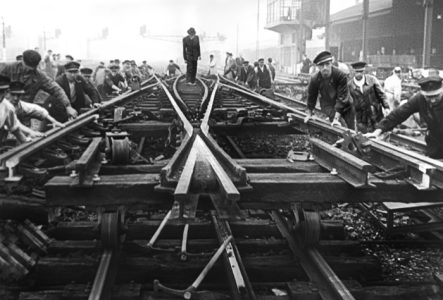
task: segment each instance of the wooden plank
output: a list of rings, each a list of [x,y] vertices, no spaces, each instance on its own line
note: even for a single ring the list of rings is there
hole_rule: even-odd
[[[74,179],[67,176],[57,176],[48,181],[45,186],[47,205],[52,206],[82,205],[94,207],[98,206],[129,205],[165,202],[165,194],[159,193],[154,191],[154,187],[159,184],[159,179],[157,174],[130,174],[128,175],[117,175],[101,176],[100,181],[94,183],[92,187],[85,189],[70,186]],[[172,204],[172,201],[166,201],[166,203]]]
[[[319,164],[313,161],[306,161],[308,162],[298,161],[290,162],[285,159],[265,159],[267,158],[253,159],[250,158],[246,159],[236,159],[235,161],[244,168],[245,168],[248,173],[320,173],[326,171]]]
[[[419,191],[405,181],[393,180],[389,180],[383,181],[370,176],[370,183],[377,187],[373,189],[355,189],[340,178],[328,173],[311,173],[309,174],[297,173],[290,174],[286,173],[277,173],[267,174],[253,173],[249,175],[251,185],[253,190],[242,193],[241,207],[246,208],[249,201],[258,205],[265,202],[271,203],[282,206],[286,203],[295,202],[313,202],[324,203],[347,202],[351,203],[370,202],[441,202],[443,195],[442,191]]]
[[[122,282],[139,281],[152,282],[155,278],[165,283],[181,281],[190,282],[190,278],[196,278],[208,261],[207,256],[197,257],[185,263],[179,263],[168,254],[158,254],[153,257],[123,257],[120,263],[117,281]],[[71,257],[67,258],[47,257],[41,257],[34,271],[30,277],[35,280],[36,285],[42,285],[49,284],[53,285],[66,284],[71,282],[84,283],[92,281],[98,262],[98,257]],[[251,280],[255,282],[284,281],[290,281],[295,278],[305,280],[306,276],[299,262],[294,260],[291,256],[283,255],[255,256],[243,256],[243,262]],[[357,278],[362,281],[369,280],[380,280],[381,269],[378,260],[372,257],[326,257],[327,261],[339,276]],[[205,282],[220,282],[220,278],[224,278],[225,270],[220,259],[205,279]],[[366,272],[361,272],[362,268]]]

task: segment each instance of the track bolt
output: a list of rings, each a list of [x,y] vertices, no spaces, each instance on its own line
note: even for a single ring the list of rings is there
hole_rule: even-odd
[[[338,173],[336,169],[334,168],[333,167],[330,173],[332,175],[338,175]]]
[[[93,182],[97,182],[100,181],[101,178],[97,175],[99,174],[94,174],[93,179],[92,177]]]
[[[77,174],[75,170],[72,170],[70,176],[70,177],[75,178],[73,177],[77,177],[78,174]]]

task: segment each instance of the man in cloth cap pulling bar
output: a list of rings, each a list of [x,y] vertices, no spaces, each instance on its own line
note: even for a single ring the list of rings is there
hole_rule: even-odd
[[[381,133],[392,130],[396,126],[400,124],[408,118],[411,114],[418,112],[421,120],[425,121],[428,127],[425,139],[427,145],[426,150],[426,155],[432,158],[443,159],[443,94],[442,79],[438,76],[424,77],[418,81],[421,90],[410,98],[407,103],[400,106],[394,110],[377,124],[374,132],[364,135],[370,138],[375,137],[379,137]]]
[[[313,74],[308,85],[307,108],[307,115],[305,119],[305,123],[309,121],[313,116],[313,111],[316,105],[318,96],[320,96],[320,103],[321,111],[326,114],[331,122],[331,126],[336,126],[341,125],[355,130],[355,112],[348,88],[347,75],[336,67],[332,65],[332,57],[331,53],[327,51],[323,51],[316,56],[313,62],[317,65],[319,71]]]

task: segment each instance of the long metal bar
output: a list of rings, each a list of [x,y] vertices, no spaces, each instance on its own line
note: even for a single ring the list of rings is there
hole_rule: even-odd
[[[159,85],[162,87],[166,94],[171,104],[182,122],[183,122],[186,133],[189,137],[192,136],[193,132],[193,127],[180,108],[164,84],[160,81],[159,80]]]
[[[51,130],[46,137],[39,138],[39,139],[29,144],[24,144],[20,145],[13,155],[9,155],[6,153],[0,157],[0,161],[6,160],[6,167],[13,168],[17,166],[22,160],[26,158],[30,155],[38,151],[64,136],[76,130],[97,119],[99,117],[96,115],[89,116],[78,119],[68,122],[66,128],[59,128]]]
[[[294,238],[289,231],[282,216],[276,211],[272,211],[271,215],[283,237],[287,240],[290,248],[293,253],[299,260],[303,268],[312,282],[317,286],[321,298],[325,300],[353,300],[355,299],[346,287],[337,276],[323,258],[316,248],[304,248],[299,246]]]
[[[206,111],[204,115],[203,120],[200,126],[200,127],[202,131],[205,135],[208,135],[209,131],[209,126],[208,124],[210,115],[211,115],[214,102],[216,93],[218,89],[220,78],[221,77],[217,76],[217,81],[213,89]]]
[[[255,299],[256,297],[241,259],[240,252],[239,252],[234,239],[227,245],[227,246],[223,255],[225,265],[229,273],[230,284],[234,299]],[[211,213],[213,222],[219,241],[222,242],[232,235],[232,233],[229,224],[226,220],[220,220],[216,213],[213,210]]]
[[[324,167],[331,171],[335,170],[338,176],[356,188],[368,187],[368,178],[369,172],[373,172],[375,168],[370,164],[340,149],[333,147],[327,143],[315,138],[311,138],[310,143],[312,147],[312,152],[316,161],[323,167]]]

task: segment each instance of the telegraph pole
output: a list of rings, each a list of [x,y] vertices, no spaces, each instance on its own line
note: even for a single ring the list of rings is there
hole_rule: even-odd
[[[367,28],[369,9],[369,0],[363,0],[363,9],[362,28],[362,56],[363,61],[366,61],[367,57]]]
[[[434,0],[424,0],[423,3],[425,11],[424,24],[424,34],[423,45],[422,62],[422,66],[423,68],[430,65],[431,46],[432,26],[433,4]]]
[[[260,0],[257,0],[257,13],[256,36],[256,57],[258,60],[259,56],[259,18],[260,4]]]
[[[2,31],[3,35],[2,46],[2,58],[3,62],[6,62],[6,37],[5,24],[3,16],[2,18]]]
[[[325,3],[325,49],[328,50],[329,50],[330,29],[330,0],[326,0]]]
[[[236,31],[236,53],[238,57],[239,54],[239,25],[237,22]]]

